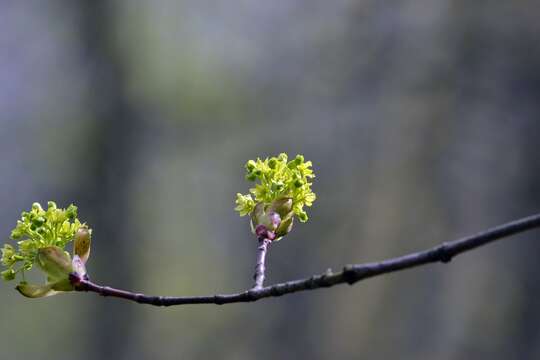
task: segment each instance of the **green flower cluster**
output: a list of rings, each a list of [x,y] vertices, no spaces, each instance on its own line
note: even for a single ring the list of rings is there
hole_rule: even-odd
[[[18,241],[18,249],[9,244],[5,244],[1,251],[2,253],[1,262],[7,269],[1,272],[3,280],[13,280],[18,272],[22,273],[24,279],[24,271],[31,269],[36,262],[40,249],[51,247],[56,247],[61,249],[65,248],[66,244],[72,241],[77,231],[84,226],[77,218],[77,206],[71,205],[65,209],[59,209],[55,203],[50,201],[45,211],[39,203],[33,203],[31,210],[22,212],[21,217],[16,226],[11,233],[11,238]]]
[[[247,161],[246,166],[246,180],[257,182],[254,188],[249,189],[250,193],[245,195],[238,193],[235,210],[239,212],[240,216],[252,215],[252,224],[256,226],[264,221],[253,221],[254,214],[258,218],[264,213],[274,212],[279,214],[282,222],[287,218],[291,218],[291,223],[287,225],[292,225],[292,216],[294,215],[303,223],[309,218],[303,206],[311,206],[317,197],[311,188],[312,184],[311,179],[315,177],[311,168],[311,161],[305,161],[303,155],[298,155],[289,162],[287,154],[282,153],[275,157]],[[291,230],[289,226],[285,233]]]

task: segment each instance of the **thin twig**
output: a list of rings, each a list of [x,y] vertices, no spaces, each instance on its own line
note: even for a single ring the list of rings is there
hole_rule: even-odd
[[[263,298],[280,296],[296,292],[334,286],[338,284],[347,283],[351,285],[364,279],[436,262],[446,263],[459,254],[487,244],[499,239],[531,229],[540,227],[540,213],[498,226],[477,234],[439,245],[430,249],[378,262],[345,266],[341,272],[333,273],[331,271],[305,279],[295,280],[233,294],[207,296],[177,297],[150,296],[98,285],[86,279],[74,279],[73,283],[78,291],[85,291],[94,292],[104,296],[116,297],[141,303],[159,306],[167,306],[187,304],[224,304],[256,301]]]
[[[253,289],[261,289],[263,286],[265,278],[265,260],[267,251],[270,244],[272,240],[265,238],[260,238],[259,241],[257,260],[255,268],[254,281]]]

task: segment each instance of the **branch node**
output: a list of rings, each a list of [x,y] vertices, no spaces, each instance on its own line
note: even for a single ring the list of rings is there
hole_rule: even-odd
[[[445,242],[437,248],[436,253],[436,255],[441,262],[444,263],[448,263],[452,260],[453,256],[453,254],[449,251],[448,244]]]
[[[358,281],[358,278],[355,269],[353,265],[347,265],[343,268],[342,275],[344,280],[347,284],[352,285]]]
[[[314,275],[310,277],[308,282],[307,282],[306,286],[308,289],[312,289],[317,288],[317,283],[318,279],[323,279],[323,278],[316,275]]]
[[[246,293],[248,301],[256,301],[257,299],[258,290],[254,288],[251,289],[246,292]]]

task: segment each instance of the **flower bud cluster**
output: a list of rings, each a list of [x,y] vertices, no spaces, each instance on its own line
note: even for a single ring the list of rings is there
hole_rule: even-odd
[[[255,233],[258,227],[259,232],[267,231],[268,238],[274,236],[277,240],[290,231],[295,217],[302,222],[306,222],[308,217],[304,207],[312,205],[316,198],[311,188],[312,184],[311,179],[315,177],[311,168],[313,164],[309,161],[305,161],[303,155],[298,155],[292,160],[288,162],[288,156],[283,153],[275,157],[247,161],[246,166],[246,179],[257,183],[249,190],[249,194],[237,194],[235,210],[239,212],[241,216],[251,215],[252,228]]]
[[[22,274],[23,280],[17,285],[17,290],[27,297],[37,297],[48,296],[61,291],[74,290],[69,278],[70,274],[76,273],[81,277],[87,276],[84,265],[90,255],[91,235],[91,230],[77,219],[77,206],[71,205],[64,209],[58,208],[55,202],[49,201],[45,211],[39,203],[33,203],[31,210],[22,212],[21,218],[11,233],[11,238],[17,241],[17,250],[12,244],[7,244],[1,249],[2,253],[1,262],[7,269],[1,272],[2,278],[7,281],[15,279],[18,273]],[[31,269],[35,264],[47,275],[47,283],[43,285],[34,285],[24,282],[24,272]],[[67,244],[74,239],[73,258],[64,250]]]

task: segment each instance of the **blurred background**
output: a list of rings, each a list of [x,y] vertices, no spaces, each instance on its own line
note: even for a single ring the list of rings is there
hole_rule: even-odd
[[[438,0],[374,1],[166,1],[7,1],[0,2],[0,234],[6,241],[22,210],[36,201],[56,200],[60,206],[79,205],[80,217],[94,228],[94,242],[89,267],[91,278],[103,284],[163,295],[195,295],[240,291],[251,285],[256,246],[247,221],[233,212],[235,193],[248,191],[243,166],[248,159],[286,152],[313,160],[317,177],[313,188],[318,196],[307,224],[297,224],[289,236],[269,249],[267,283],[275,283],[340,268],[345,264],[379,260],[436,245],[539,210],[540,60],[538,5],[535,1],[442,1]],[[23,299],[8,282],[0,285],[0,346],[3,359],[307,359],[414,358],[418,359],[509,358],[532,359],[540,357],[539,231],[532,231],[458,257],[447,266],[435,265],[368,280],[353,287],[342,286],[248,304],[188,306],[157,308],[77,293],[37,300]]]

